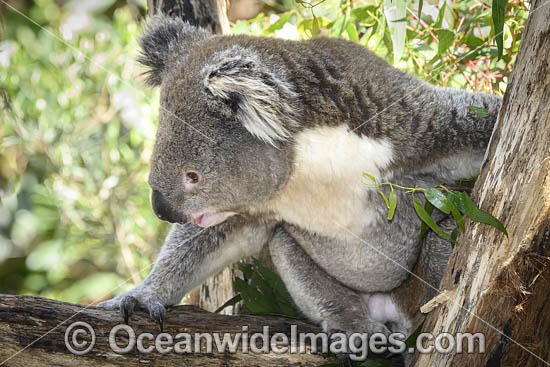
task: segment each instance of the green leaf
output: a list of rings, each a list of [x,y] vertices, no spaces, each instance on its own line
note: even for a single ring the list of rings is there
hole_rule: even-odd
[[[436,31],[436,34],[439,40],[438,49],[438,54],[443,56],[448,49],[454,42],[455,38],[455,36],[454,32],[445,29],[441,29]]]
[[[418,5],[418,19],[423,19],[421,18],[423,5],[423,0],[419,0]],[[420,24],[420,22],[417,23]]]
[[[258,260],[252,258],[253,264],[238,264],[238,266],[249,280],[249,283],[239,278],[235,279],[234,284],[235,290],[239,292],[245,305],[251,314],[272,315],[276,315],[288,317],[296,319],[303,319],[303,317],[296,307],[281,278],[274,272],[268,268],[264,267]]]
[[[490,112],[486,109],[484,108],[473,106],[467,106],[467,108],[475,112],[478,117],[483,118],[490,116]]]
[[[462,231],[466,230],[465,229],[464,221],[462,216],[457,208],[453,205],[452,206],[451,211],[452,215],[455,220],[457,224],[459,229]]]
[[[218,313],[222,311],[225,308],[229,306],[235,305],[237,303],[242,300],[242,298],[240,294],[237,294],[237,295],[233,297],[224,303],[224,304],[214,311],[214,313]]]
[[[253,275],[254,271],[252,264],[249,264],[237,263],[238,268],[242,271],[244,275],[247,279],[251,279]]]
[[[406,22],[407,20],[407,18],[405,17],[404,17],[397,19],[391,21],[394,23]]]
[[[270,305],[265,300],[257,289],[243,280],[239,278],[235,278],[234,283],[235,290],[240,293],[245,304],[248,309],[251,313],[258,314],[263,314],[268,313],[272,311]]]
[[[447,198],[443,193],[435,188],[427,188],[424,193],[427,200],[437,208],[445,214],[449,214],[453,205]]]
[[[381,195],[385,202],[387,208],[388,208],[389,210],[390,206],[388,199],[384,193],[380,190],[377,190],[380,195]]]
[[[433,26],[433,28],[441,28],[443,22],[446,9],[446,2],[444,1],[438,13],[438,15],[436,21]]]
[[[419,244],[420,244],[423,238],[428,227],[427,227],[426,223],[425,223],[422,221],[421,229],[419,238],[418,243]],[[426,201],[425,204],[424,208],[427,214],[431,216],[432,213],[434,209],[434,206],[428,201]]]
[[[271,34],[278,30],[282,29],[285,24],[289,21],[292,15],[292,12],[288,12],[283,14],[282,14],[279,19],[272,24],[266,29],[265,29],[263,33],[264,35]]]
[[[392,44],[393,58],[394,63],[398,63],[401,58],[405,46],[406,32],[406,0],[384,0],[384,5],[383,10],[385,15]]]
[[[298,23],[297,27],[298,31],[302,34],[306,33],[306,31],[310,31],[312,36],[319,34],[319,29],[327,27],[330,23],[326,18],[319,16],[315,16],[312,18],[306,19]]]
[[[373,181],[373,183],[375,183],[376,185],[377,181],[376,183],[376,178],[373,176],[367,173],[363,173],[363,175],[367,177]]]
[[[353,9],[350,13],[350,18],[349,22],[354,24],[359,22],[370,17],[369,11],[373,11],[377,8],[376,7],[371,5],[368,5],[360,7]]]
[[[425,316],[424,319],[420,324],[413,332],[405,341],[405,344],[407,348],[409,348],[415,346],[416,344],[417,339],[421,332],[423,326],[425,322]]]
[[[423,222],[427,224],[429,228],[433,230],[436,234],[445,239],[451,242],[453,242],[451,237],[439,227],[431,217],[422,206],[420,202],[415,198],[413,196],[413,204],[417,214]]]
[[[273,289],[273,302],[279,314],[290,317],[297,318],[302,318],[302,316],[295,305],[293,300],[279,275],[261,264],[258,260],[254,259],[254,263],[256,266],[259,273]]]
[[[505,14],[506,6],[509,0],[492,0],[492,17],[494,28],[494,34],[497,45],[498,53],[498,58],[501,59],[503,55],[503,40],[504,26]]]
[[[461,200],[464,204],[466,212],[465,214],[471,219],[475,221],[490,225],[502,232],[507,236],[508,236],[506,229],[502,223],[497,219],[490,214],[476,207],[469,197],[466,193],[462,192],[461,195]]]
[[[397,201],[396,191],[395,191],[393,187],[389,195],[389,203],[388,220],[392,220],[395,212]]]
[[[329,26],[331,30],[330,32],[330,36],[333,37],[338,37],[346,28],[348,22],[348,18],[346,13],[338,18]]]
[[[357,42],[359,41],[358,34],[355,25],[356,24],[350,23],[347,24],[346,30],[350,40]]]
[[[319,21],[317,17],[314,17],[313,20],[311,29],[312,33],[312,36],[316,36],[319,32]]]
[[[477,48],[485,43],[482,39],[475,36],[471,34],[467,34],[463,39],[462,42],[468,46],[473,49],[475,49]]]
[[[457,227],[454,229],[453,230],[451,234],[451,238],[453,239],[453,243],[456,242],[457,237],[459,233],[459,228]]]
[[[447,198],[452,202],[455,207],[459,209],[461,213],[466,214],[466,208],[462,200],[461,192],[455,191],[449,191],[447,194]]]

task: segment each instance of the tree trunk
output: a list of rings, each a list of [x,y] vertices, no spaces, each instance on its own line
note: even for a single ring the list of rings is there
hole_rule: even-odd
[[[534,0],[521,44],[518,56],[487,153],[483,169],[474,189],[474,197],[481,208],[501,220],[508,230],[508,237],[492,227],[478,223],[469,222],[464,235],[459,238],[446,270],[440,289],[447,294],[435,310],[430,313],[424,326],[424,332],[430,332],[435,336],[444,332],[455,334],[459,332],[483,333],[485,337],[485,354],[451,354],[435,353],[416,356],[415,366],[550,366],[550,305],[549,301],[550,281],[550,66],[550,1]]]
[[[213,33],[224,34],[230,34],[229,22],[227,16],[227,12],[229,0],[147,0],[148,8],[148,12],[150,16],[158,13],[162,13],[174,17],[179,17],[187,21],[191,24],[199,26],[208,29]]]
[[[214,342],[211,353],[206,351],[206,344],[202,344],[202,353],[176,353],[175,348],[166,353],[159,352],[154,340],[160,333],[156,324],[143,312],[137,312],[131,316],[129,324],[138,340],[141,333],[152,333],[151,339],[143,339],[145,348],[153,346],[153,352],[140,352],[137,345],[125,354],[116,353],[109,344],[109,335],[115,326],[122,324],[119,312],[88,306],[77,305],[43,298],[26,296],[0,295],[0,365],[7,367],[36,366],[141,366],[145,365],[158,366],[256,366],[260,367],[281,366],[318,366],[331,361],[319,354],[312,354],[310,345],[306,345],[306,353],[289,353],[277,354],[270,349],[267,353],[258,354],[249,348],[248,353],[243,353],[242,342],[235,353],[219,351]],[[195,333],[229,333],[234,336],[237,332],[243,334],[243,326],[247,326],[249,338],[255,333],[262,333],[264,325],[269,327],[268,338],[277,333],[284,333],[290,339],[292,325],[297,325],[297,332],[320,333],[320,328],[301,322],[277,317],[239,316],[227,316],[209,313],[192,306],[177,306],[170,310],[163,331],[175,338],[171,346],[186,338],[178,333],[188,333],[191,337],[190,346],[194,347]],[[74,349],[82,350],[90,344],[77,348],[73,341],[79,343],[92,341],[89,331],[84,334],[78,334],[76,327],[71,330],[70,325],[78,321],[85,322],[94,330],[95,342],[89,351],[82,355],[74,354],[67,346],[66,336]],[[120,330],[116,335],[116,342],[119,348],[124,348],[129,342],[128,334]],[[260,337],[256,343],[258,348],[262,347],[263,341]],[[268,346],[271,339],[265,339]],[[222,341],[224,334],[219,334]]]

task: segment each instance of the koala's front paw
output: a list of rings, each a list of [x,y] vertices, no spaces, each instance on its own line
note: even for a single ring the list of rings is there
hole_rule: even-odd
[[[150,295],[143,294],[135,290],[124,294],[120,295],[110,300],[102,302],[97,306],[112,310],[119,310],[127,325],[129,318],[136,308],[137,309],[143,310],[148,312],[151,319],[157,323],[161,332],[163,331],[163,325],[166,313],[166,309],[163,304]]]

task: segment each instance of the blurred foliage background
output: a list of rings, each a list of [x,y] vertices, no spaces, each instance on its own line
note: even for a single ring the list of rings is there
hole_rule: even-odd
[[[145,12],[145,0],[62,0],[0,1],[1,32],[0,56],[0,293],[33,294],[72,302],[95,303],[131,288],[148,274],[168,228],[155,217],[150,207],[147,177],[158,109],[158,92],[143,88],[140,67],[134,62],[137,52],[136,41]],[[342,37],[362,44],[393,64],[433,84],[500,94],[504,93],[527,18],[528,2],[509,1],[504,14],[503,57],[499,58],[494,36],[502,32],[493,24],[491,0],[440,1],[370,0],[232,0],[230,11],[233,32],[304,40],[316,36]]]

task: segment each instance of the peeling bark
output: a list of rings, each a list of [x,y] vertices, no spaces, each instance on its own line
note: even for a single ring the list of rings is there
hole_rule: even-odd
[[[474,189],[474,200],[483,209],[501,220],[509,232],[509,238],[492,227],[478,223],[468,222],[465,234],[458,239],[439,289],[453,295],[430,313],[422,331],[432,334],[466,332],[485,334],[486,353],[482,354],[445,354],[437,353],[418,356],[415,366],[537,366],[550,365],[550,305],[549,301],[550,281],[550,67],[550,1],[536,0],[531,3],[531,10],[517,59],[488,150],[482,172]]]

